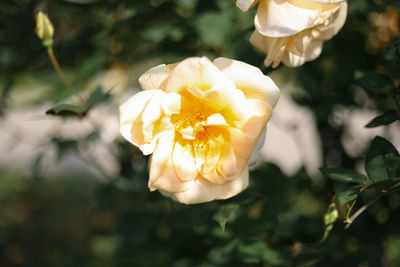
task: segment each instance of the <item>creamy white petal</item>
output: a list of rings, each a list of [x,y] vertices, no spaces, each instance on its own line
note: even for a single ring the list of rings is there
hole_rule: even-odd
[[[323,43],[322,41],[312,41],[308,46],[306,50],[305,51],[304,56],[307,62],[308,61],[312,61],[319,57],[322,51]]]
[[[176,93],[167,93],[162,102],[162,109],[165,114],[169,116],[173,114],[178,114],[181,109],[181,95],[180,95]]]
[[[208,126],[228,126],[227,122],[226,121],[222,115],[218,113],[215,113],[211,115],[207,118],[205,125]]]
[[[167,94],[160,90],[151,90],[155,92],[150,99],[145,107],[141,116],[141,119],[143,123],[143,133],[145,137],[145,140],[152,140],[153,136],[153,131],[155,124],[155,122],[159,120],[162,114],[161,111],[161,104],[166,96],[166,95]]]
[[[149,181],[148,185],[151,189],[151,186],[162,174],[165,171],[167,164],[171,157],[173,150],[175,136],[173,130],[166,132],[159,137],[158,141],[153,154],[152,155],[150,168]]]
[[[230,144],[232,147],[234,151],[236,159],[236,164],[237,172],[242,172],[247,165],[255,145],[257,139],[252,138],[243,133],[241,130],[233,128],[229,128],[230,136]]]
[[[221,154],[220,159],[218,163],[217,170],[220,175],[224,176],[227,180],[231,180],[235,178],[237,175],[237,168],[236,157],[232,146],[228,143],[225,143],[221,145]]]
[[[267,37],[266,37],[262,35],[256,30],[254,30],[250,38],[250,43],[255,47],[262,52],[266,54],[267,52],[267,46],[268,48],[267,41]]]
[[[170,70],[165,64],[162,64],[155,67],[154,67],[147,71],[139,77],[139,82],[142,88],[145,90],[162,89],[162,84],[166,79],[169,76]]]
[[[190,58],[178,64],[171,73],[168,79],[166,90],[169,92],[179,92],[186,89],[189,92],[202,103],[211,109],[217,112],[229,106],[236,107],[233,112],[237,113],[239,118],[241,113],[245,113],[243,102],[244,98],[241,91],[236,89],[235,84],[225,75],[211,62],[206,58]]]
[[[234,88],[234,84],[226,77],[220,71],[208,58],[204,57],[201,58],[196,57],[192,58],[189,58],[179,63],[171,72],[168,78],[165,91],[170,92],[179,92],[189,87],[196,87],[203,91],[206,91],[214,87],[226,88],[228,90]]]
[[[344,2],[340,4],[340,8],[333,16],[332,20],[329,25],[325,26],[318,27],[320,33],[316,40],[328,40],[330,39],[339,32],[344,25],[347,17],[347,11],[348,7],[346,2]]]
[[[266,136],[266,128],[267,130],[266,126],[262,133],[257,142],[249,160],[249,164],[248,162],[249,167],[251,167],[256,164],[257,161],[259,156],[260,151],[264,145]]]
[[[174,194],[177,200],[182,203],[187,204],[196,204],[210,201],[215,200],[221,189],[221,185],[216,185],[211,183],[204,179],[200,179],[193,180],[193,184],[188,190]]]
[[[306,58],[304,56],[300,56],[292,53],[288,53],[283,57],[282,61],[284,64],[285,65],[289,67],[298,67],[302,65],[306,62]]]
[[[164,190],[171,192],[181,192],[186,190],[190,188],[194,183],[190,181],[182,181],[178,178],[174,168],[172,160],[172,156],[174,144],[174,135],[173,130],[164,134],[160,137],[151,159],[150,174],[149,181],[148,185],[151,191],[159,189]]]
[[[238,194],[248,187],[249,183],[249,171],[247,166],[240,175],[240,176],[227,183],[223,185],[216,198],[217,199],[226,199],[234,196]]]
[[[217,165],[220,160],[221,152],[221,144],[213,139],[207,141],[207,143],[200,144],[194,147],[194,151],[195,153],[196,167],[199,173],[202,177],[206,179],[210,182],[214,184],[221,184],[225,183],[225,177],[220,175],[217,170]]]
[[[182,192],[187,190],[193,186],[194,185],[194,181],[182,182],[177,176],[173,166],[173,163],[169,160],[163,173],[161,174],[159,178],[155,180],[152,184],[149,185],[150,190],[153,191],[157,189],[159,189],[171,192]]]
[[[242,132],[251,138],[258,140],[258,138],[261,134],[266,124],[269,120],[272,115],[272,107],[262,100],[251,98],[253,99],[247,99],[248,106],[250,107],[251,114],[252,114],[246,122],[241,128]]]
[[[236,195],[244,190],[248,186],[249,182],[249,173],[247,167],[241,174],[241,175],[232,180],[222,185],[218,185],[212,184],[207,181],[203,179],[197,179],[192,187],[186,191],[174,194],[176,199],[180,202],[186,204],[196,204],[211,201],[217,199],[226,199]]]
[[[203,103],[209,108],[215,111],[218,111],[223,109],[227,106],[229,105],[229,99],[225,96],[227,96],[228,91],[223,88],[225,87],[221,87],[215,86],[210,88],[205,91],[204,91],[200,88],[196,86],[188,86],[186,89],[202,103]],[[231,92],[236,89],[232,88]]]
[[[267,76],[262,73],[260,69],[245,63],[238,61],[225,58],[218,58],[213,62],[218,68],[234,82],[237,88],[241,90],[245,94],[246,98],[254,98],[266,100],[271,106],[275,106],[279,98],[280,91],[274,82]]]
[[[179,142],[176,142],[174,148],[172,156],[173,165],[176,173],[180,181],[190,181],[194,179],[195,179],[198,174],[196,167],[193,151],[191,151],[191,145],[187,144],[186,146],[182,146]]]
[[[146,140],[142,130],[143,128],[143,122],[141,118],[145,108],[149,102],[152,97],[159,92],[156,90],[149,91],[143,91],[136,94],[127,101],[120,106],[120,128],[121,134],[126,140],[139,147],[145,143],[149,143],[154,140]],[[147,151],[144,153],[149,154],[153,151]]]
[[[257,3],[258,3],[259,0],[237,0],[236,2],[236,6],[244,12],[246,12],[247,11]]]
[[[286,1],[278,0],[265,0],[260,2],[254,22],[257,30],[260,34],[271,37],[286,37],[297,33],[313,26],[318,17],[319,9],[309,9],[300,7]]]

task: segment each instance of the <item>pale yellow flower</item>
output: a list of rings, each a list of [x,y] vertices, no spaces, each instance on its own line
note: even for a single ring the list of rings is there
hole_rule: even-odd
[[[173,197],[180,202],[188,204],[205,202],[217,199],[224,199],[234,196],[246,188],[249,182],[248,163],[257,142],[271,116],[273,108],[279,97],[279,90],[272,80],[266,76],[257,68],[241,62],[220,57],[212,62],[205,58],[189,58],[181,62],[169,65],[160,65],[149,70],[138,79],[144,90],[136,94],[120,106],[120,130],[124,138],[141,149],[146,156],[152,153],[150,169],[149,186],[150,190],[158,190]]]
[[[339,32],[345,22],[347,14],[347,3],[343,0],[241,0],[237,0],[237,5],[242,11],[246,11],[253,6],[258,3],[258,10],[254,22],[256,28],[249,41],[261,51],[267,54],[264,64],[267,66],[277,67],[281,62],[290,67],[296,67],[315,59],[321,54],[323,41],[330,39]]]

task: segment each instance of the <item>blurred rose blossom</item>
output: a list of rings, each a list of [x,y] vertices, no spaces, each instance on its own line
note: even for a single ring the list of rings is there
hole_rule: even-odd
[[[295,0],[237,0],[237,5],[241,10],[245,12],[258,3],[258,9],[254,21],[255,29],[249,41],[259,50],[267,54],[264,64],[267,66],[277,67],[281,61],[287,66],[292,67],[297,67],[308,61],[315,60],[321,54],[323,42],[330,39],[339,32],[345,22],[347,14],[347,3],[343,0],[321,0],[317,1]]]

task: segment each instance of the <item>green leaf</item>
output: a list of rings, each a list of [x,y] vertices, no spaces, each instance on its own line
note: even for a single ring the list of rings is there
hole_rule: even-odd
[[[81,106],[68,104],[60,104],[46,111],[46,114],[50,115],[61,116],[75,116],[82,117],[86,112],[87,111],[85,106]]]
[[[320,169],[321,173],[330,178],[337,181],[342,182],[357,182],[357,183],[361,182],[365,182],[367,179],[367,177],[353,170],[342,168],[336,167],[338,168],[327,168],[323,167],[321,168]]]
[[[109,92],[104,93],[101,88],[102,87],[97,87],[90,95],[85,105],[81,105],[61,104],[56,106],[46,111],[46,114],[50,115],[59,116],[76,116],[80,118],[84,117],[92,108],[102,102],[103,102],[109,98],[110,96]]]
[[[396,113],[398,112],[388,112],[386,113],[376,117],[369,122],[365,127],[368,128],[372,128],[385,125],[388,125],[397,120],[400,120],[400,116]]]
[[[229,220],[233,219],[237,212],[240,206],[237,204],[230,204],[220,207],[220,209],[216,212],[218,213],[214,214],[213,219],[218,222],[220,226],[222,231],[224,232],[226,224]]]
[[[343,205],[344,204],[357,198],[360,193],[361,193],[361,188],[363,187],[356,185],[358,186],[346,187],[342,186],[338,187],[337,186],[335,190],[336,192],[336,197],[338,202]]]
[[[392,93],[395,89],[395,87],[392,80],[387,76],[379,73],[373,72],[365,72],[357,71],[355,74],[355,82],[365,89],[371,92],[375,93],[384,94],[388,94]]]
[[[373,141],[370,149],[367,155],[366,159],[365,168],[370,179],[372,183],[376,183],[385,181],[390,180],[396,180],[400,179],[400,157],[398,152],[394,146],[390,142],[385,139],[381,137],[377,136]]]
[[[88,99],[86,105],[86,106],[88,110],[101,103],[108,99],[110,96],[110,90],[107,92],[103,92],[101,87],[99,85],[91,94]]]
[[[245,263],[255,263],[259,262],[264,261],[271,264],[277,265],[286,264],[286,257],[282,253],[275,249],[269,247],[262,241],[256,241],[249,244],[240,244],[238,248],[239,256]]]
[[[380,191],[386,191],[394,189],[396,184],[400,181],[400,179],[390,179],[392,180],[387,180],[379,182],[374,183],[370,185],[366,188],[371,189],[372,189]]]
[[[385,59],[385,64],[386,68],[390,74],[390,76],[394,79],[400,79],[400,38],[396,37],[398,38],[394,38],[391,44],[387,50],[384,57]]]

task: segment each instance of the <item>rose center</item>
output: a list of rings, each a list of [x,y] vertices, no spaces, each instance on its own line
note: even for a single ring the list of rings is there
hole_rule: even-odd
[[[172,119],[176,121],[175,127],[175,131],[181,135],[181,137],[187,140],[203,139],[206,134],[205,130],[206,122],[206,116],[200,111],[198,110],[194,112],[189,114],[180,114],[176,117]]]

